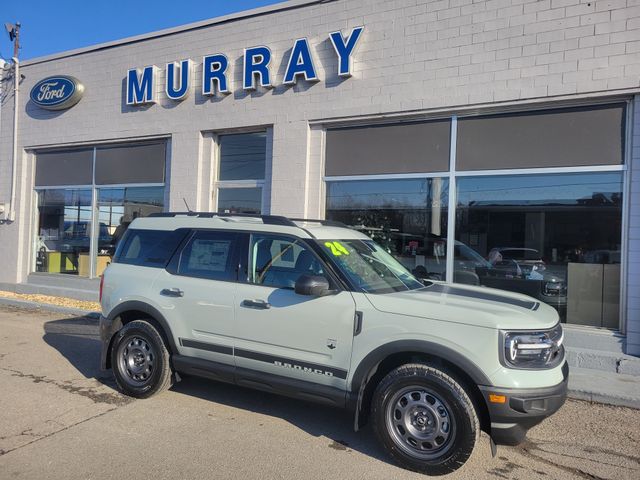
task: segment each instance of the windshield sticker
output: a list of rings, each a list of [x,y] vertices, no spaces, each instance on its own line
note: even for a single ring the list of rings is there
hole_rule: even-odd
[[[334,256],[349,255],[349,252],[340,242],[336,241],[331,242],[329,241],[324,243],[324,245],[331,250],[331,252]]]

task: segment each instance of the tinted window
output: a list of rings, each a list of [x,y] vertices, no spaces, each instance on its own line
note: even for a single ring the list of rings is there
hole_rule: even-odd
[[[254,188],[220,188],[218,191],[218,211],[229,213],[245,213],[260,214],[262,209],[262,187]]]
[[[331,176],[395,173],[435,172],[448,170],[450,151],[450,119],[426,122],[391,125],[382,125],[328,130],[326,136],[326,175]]]
[[[186,234],[185,230],[167,231],[145,230],[133,230],[129,229],[127,233],[121,250],[117,252],[114,262],[135,265],[151,267],[164,268]]]
[[[46,152],[39,152],[36,156],[36,165],[35,186],[78,185],[88,185],[92,184],[93,165],[93,149],[84,149],[82,150]]]
[[[163,183],[165,178],[166,142],[159,143],[123,145],[108,147],[101,147],[96,150],[95,183],[99,185],[112,184],[139,183]]]
[[[220,161],[219,180],[223,181],[230,180],[265,179],[266,151],[266,132],[260,133],[238,134],[220,136]]]
[[[616,104],[603,106],[571,108],[544,111],[462,118],[458,120],[458,134],[456,166],[458,170],[473,170],[602,165],[623,164],[625,127],[625,104]]]
[[[225,232],[212,232],[202,231],[196,233],[189,241],[181,253],[177,273],[181,275],[218,280],[236,280],[236,265],[234,261],[235,247],[238,243],[236,234]]]

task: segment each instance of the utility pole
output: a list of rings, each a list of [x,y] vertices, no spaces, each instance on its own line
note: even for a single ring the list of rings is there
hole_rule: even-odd
[[[19,85],[20,81],[19,62],[20,36],[20,30],[21,24],[17,21],[15,24],[5,23],[5,27],[10,39],[14,45],[12,61],[13,65],[14,87],[14,107],[13,130],[13,153],[12,160],[11,193],[9,209],[5,218],[10,222],[15,221],[16,185],[17,181],[18,149],[18,124],[19,102]]]

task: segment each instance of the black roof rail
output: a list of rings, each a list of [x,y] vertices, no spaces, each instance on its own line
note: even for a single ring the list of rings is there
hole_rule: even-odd
[[[283,216],[267,215],[243,213],[208,212],[159,212],[148,215],[148,217],[163,218],[167,218],[179,216],[186,216],[202,218],[215,218],[213,217],[227,218],[236,217],[261,219],[264,224],[297,227],[295,223],[289,219]]]

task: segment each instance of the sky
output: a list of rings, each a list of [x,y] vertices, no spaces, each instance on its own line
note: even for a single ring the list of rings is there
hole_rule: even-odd
[[[88,46],[198,21],[276,3],[281,0],[212,0],[208,1],[196,0],[183,0],[177,1],[155,0],[3,0],[0,3],[0,24],[21,22],[21,48],[19,58],[24,60],[64,51]],[[0,55],[5,59],[9,59],[13,53],[13,48],[5,29],[0,29]]]

